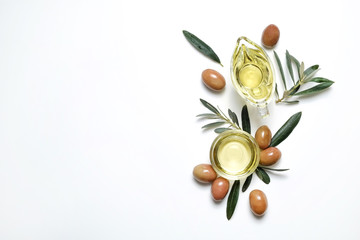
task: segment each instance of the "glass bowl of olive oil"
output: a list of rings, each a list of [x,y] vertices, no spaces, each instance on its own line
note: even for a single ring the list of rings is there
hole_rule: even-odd
[[[246,132],[241,130],[227,130],[216,137],[211,146],[210,153],[210,160],[213,167],[217,174],[229,180],[237,180],[245,178],[251,174],[255,171],[259,163],[260,159],[260,149],[254,138]]]
[[[241,37],[237,39],[237,44],[232,57],[231,66],[231,77],[233,85],[240,96],[244,98],[253,105],[257,107],[261,116],[265,117],[269,115],[267,105],[271,99],[274,91],[275,84],[272,64],[266,52],[258,45],[245,37]]]

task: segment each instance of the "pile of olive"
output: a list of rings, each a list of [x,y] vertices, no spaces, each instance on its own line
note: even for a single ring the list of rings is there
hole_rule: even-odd
[[[260,165],[267,166],[269,166],[275,164],[281,157],[281,153],[279,149],[275,147],[269,147],[269,146],[271,142],[272,134],[269,128],[265,125],[264,125],[260,127],[259,127],[255,134],[255,139],[259,146],[261,150],[260,155]]]
[[[212,183],[211,192],[213,199],[217,201],[221,200],[225,198],[229,190],[230,184],[228,180],[222,177],[218,177],[211,164],[198,164],[193,170],[193,175],[196,180],[203,183]],[[255,135],[255,139],[261,150],[260,155],[260,165],[267,166],[275,164],[281,157],[281,153],[279,149],[275,147],[269,147],[272,139],[272,134],[268,126],[264,125],[257,129]],[[268,205],[267,198],[264,192],[260,190],[256,189],[251,191],[249,195],[249,201],[251,210],[255,215],[260,216],[264,215],[267,209]]]
[[[229,189],[229,185],[230,185],[228,180],[222,177],[217,177],[216,173],[210,164],[199,164],[194,168],[193,173],[194,178],[198,181],[204,183],[212,183],[211,190],[212,195],[213,199],[217,201],[220,200],[224,199],[227,194]]]
[[[212,197],[215,201],[219,201],[225,198],[229,190],[230,185],[228,180],[222,177],[217,177],[216,173],[210,164],[199,164],[194,168],[193,173],[194,178],[198,181],[202,183],[212,183],[211,190]],[[255,189],[249,195],[249,200],[251,211],[257,216],[262,216],[266,210],[268,205],[266,195],[261,190]]]

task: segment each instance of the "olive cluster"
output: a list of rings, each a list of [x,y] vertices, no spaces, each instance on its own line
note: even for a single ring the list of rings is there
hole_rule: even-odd
[[[259,127],[255,134],[255,139],[259,146],[261,150],[260,155],[260,165],[265,166],[269,166],[275,164],[281,157],[281,153],[279,149],[275,147],[269,147],[272,138],[272,134],[268,126],[264,125],[260,127]]]

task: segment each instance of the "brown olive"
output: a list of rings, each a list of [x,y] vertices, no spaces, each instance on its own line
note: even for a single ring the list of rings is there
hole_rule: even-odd
[[[281,157],[281,153],[279,149],[275,147],[270,147],[266,149],[261,151],[260,154],[260,164],[266,166],[272,165],[276,163]]]
[[[196,166],[195,167],[193,170],[193,175],[196,180],[203,183],[209,183],[215,180],[217,176],[216,172],[214,170],[210,164],[200,164]]]
[[[261,149],[264,149],[268,147],[271,141],[272,135],[272,134],[268,126],[264,125],[258,128],[255,134],[255,139]]]
[[[203,82],[206,86],[212,90],[218,91],[223,89],[224,88],[226,84],[225,79],[220,73],[214,70],[210,69],[207,69],[202,72],[202,78]]]
[[[264,215],[264,214],[267,209],[268,205],[267,198],[265,194],[265,193],[260,190],[259,190],[256,189],[251,192],[250,191],[249,198],[250,206],[251,210],[256,216],[260,216]]]
[[[272,48],[276,45],[278,41],[280,36],[280,32],[278,27],[276,25],[272,24],[271,24],[265,28],[262,34],[262,44],[267,48]]]
[[[215,200],[220,200],[224,199],[227,193],[228,193],[229,187],[229,182],[227,179],[220,177],[219,177],[212,183],[211,192],[214,199]]]

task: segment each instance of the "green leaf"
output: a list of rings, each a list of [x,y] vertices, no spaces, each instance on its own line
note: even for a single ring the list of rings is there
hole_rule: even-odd
[[[287,90],[287,88],[285,78],[284,73],[281,62],[275,50],[274,52],[275,58],[279,68],[281,75],[284,86],[284,89]]]
[[[247,105],[244,105],[242,109],[241,115],[242,125],[242,129],[250,134],[251,134],[251,128],[250,119],[249,117]]]
[[[215,122],[207,124],[201,127],[204,128],[202,129],[217,127],[225,123],[224,121],[218,121],[220,122]]]
[[[227,128],[217,128],[213,131],[216,133],[221,133],[231,129]]]
[[[283,103],[292,104],[296,104],[300,102],[298,100],[294,100],[292,101],[282,101]]]
[[[319,92],[329,87],[334,83],[332,82],[324,82],[322,83],[321,83],[313,87],[300,92],[298,92],[295,94],[293,95],[298,95],[296,96],[303,95],[314,94]]]
[[[239,126],[238,118],[237,117],[236,113],[232,112],[229,108],[228,110],[228,113],[233,122],[238,126]]]
[[[216,62],[217,62],[222,66],[220,59],[210,46],[209,46],[195,35],[185,30],[183,30],[183,33],[186,39],[199,51],[203,54]]]
[[[290,117],[285,123],[275,134],[272,138],[269,147],[274,147],[276,146],[286,139],[291,133],[297,125],[300,120],[302,113],[303,112],[298,112]]]
[[[206,101],[202,99],[200,99],[201,103],[208,109],[214,113],[218,115],[220,115],[219,111],[212,105]]]
[[[270,183],[270,179],[269,175],[265,172],[265,170],[260,167],[257,167],[256,171],[255,171],[257,175],[264,183],[268,184]]]
[[[240,189],[240,180],[235,180],[233,185],[232,186],[229,196],[227,200],[227,206],[226,211],[227,219],[230,220],[234,212],[238,201]]]
[[[299,80],[303,78],[304,76],[304,69],[305,65],[304,67],[304,62],[301,62],[300,67],[300,79]]]
[[[196,117],[205,118],[211,119],[215,119],[220,118],[216,115],[211,113],[202,113],[204,114],[200,114],[196,115]]]
[[[320,77],[316,77],[311,79],[310,78],[309,82],[324,83],[325,82],[334,83],[334,82],[328,79]]]
[[[242,192],[245,192],[248,188],[251,182],[252,178],[252,174],[250,175],[246,178],[245,183],[244,183],[242,188]]]
[[[266,170],[275,171],[287,171],[291,169],[275,169],[261,166],[263,167],[260,167]]]
[[[279,98],[279,96],[277,83],[275,83],[275,93],[278,100]]]
[[[298,82],[289,90],[290,94],[288,95],[292,96],[295,95],[296,92],[300,89],[300,85],[297,86],[297,85],[300,80],[298,80]]]
[[[305,77],[307,78],[313,74],[319,69],[319,65],[314,65],[310,67],[305,70],[304,73]]]
[[[295,64],[297,68],[298,76],[300,78],[301,78],[300,67],[300,63],[294,56],[290,55],[292,60]]]
[[[291,56],[288,51],[287,49],[286,52],[287,67],[293,82],[295,84],[294,76],[293,71],[292,65]]]

